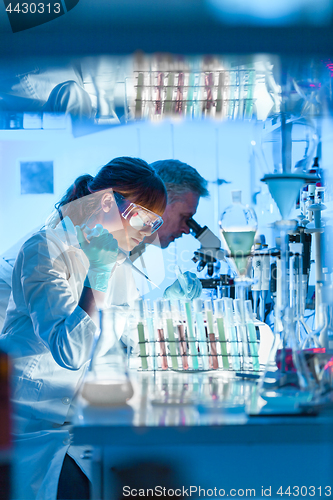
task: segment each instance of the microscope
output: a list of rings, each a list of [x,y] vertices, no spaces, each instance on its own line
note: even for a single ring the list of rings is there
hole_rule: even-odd
[[[207,266],[207,273],[210,278],[200,279],[203,288],[220,290],[233,286],[233,282],[229,275],[220,274],[219,277],[213,277],[215,264],[220,261],[224,261],[228,255],[227,251],[221,248],[221,240],[206,226],[202,227],[192,218],[187,221],[187,223],[193,236],[201,242],[201,247],[195,252],[192,261],[199,264],[197,266],[197,271],[200,272]]]

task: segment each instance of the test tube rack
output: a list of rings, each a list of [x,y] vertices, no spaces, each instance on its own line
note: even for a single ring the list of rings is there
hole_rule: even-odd
[[[176,307],[172,300],[172,316],[157,319],[151,312],[138,320],[134,319],[138,335],[138,355],[140,359],[140,370],[147,371],[163,371],[168,370],[184,372],[210,371],[239,372],[251,372],[259,374],[262,368],[259,363],[259,342],[256,328],[251,318],[244,321],[233,312],[234,301],[230,299],[219,299],[211,301],[213,307],[209,310],[195,311],[192,302],[182,303],[180,308],[181,314],[176,313]],[[227,300],[229,312],[221,313],[218,307],[218,302],[222,303]],[[171,301],[160,301],[162,305]]]
[[[219,119],[251,119],[253,114],[254,97],[254,90],[256,79],[256,71],[251,68],[246,69],[236,68],[234,69],[195,71],[186,69],[180,70],[155,70],[135,71],[131,85],[127,80],[127,86],[132,85],[132,100],[128,97],[131,92],[126,92],[127,99],[126,106],[128,114],[128,119],[138,119],[145,118],[157,120],[170,115],[189,118],[208,117]]]

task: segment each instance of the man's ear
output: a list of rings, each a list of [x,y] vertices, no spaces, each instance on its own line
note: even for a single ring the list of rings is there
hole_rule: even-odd
[[[114,197],[111,193],[105,193],[102,198],[101,203],[102,209],[104,212],[108,212],[112,209],[111,208],[115,202]]]

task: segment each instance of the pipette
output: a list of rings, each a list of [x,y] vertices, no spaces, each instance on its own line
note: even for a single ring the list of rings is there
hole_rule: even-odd
[[[177,279],[185,295],[185,298],[189,298],[187,296],[188,289],[187,285],[186,280],[179,266],[180,265],[175,265],[175,268],[174,268]]]
[[[119,249],[119,253],[123,254],[125,257],[125,262],[129,264],[132,268],[135,271],[147,280],[155,287],[159,289],[161,288],[153,282],[149,277],[134,265],[133,263],[123,250]]]

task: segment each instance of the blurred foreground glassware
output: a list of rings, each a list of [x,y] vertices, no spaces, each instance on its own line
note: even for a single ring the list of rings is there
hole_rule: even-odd
[[[95,406],[106,406],[117,407],[125,405],[134,393],[127,369],[124,351],[121,346],[116,333],[117,321],[117,312],[116,308],[99,310],[100,325],[100,329],[96,337],[89,367],[87,371],[81,387],[81,395],[88,404]]]

